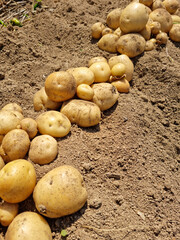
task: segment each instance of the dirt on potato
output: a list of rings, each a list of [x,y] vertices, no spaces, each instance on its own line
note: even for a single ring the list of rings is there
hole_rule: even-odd
[[[66,137],[57,139],[59,150],[58,156],[52,163],[41,166],[34,163],[38,180],[53,168],[66,164],[76,167],[83,175],[88,193],[88,200],[86,205],[78,212],[69,216],[56,219],[50,219],[46,218],[51,228],[54,240],[64,239],[71,240],[171,240],[180,240],[180,220],[179,216],[180,200],[180,125],[180,44],[168,40],[167,45],[158,47],[151,51],[146,52],[132,59],[135,67],[135,71],[131,83],[130,94],[119,94],[118,102],[110,109],[103,112],[100,124],[94,127],[82,128],[73,123],[71,131]],[[97,48],[97,40],[92,40],[90,30],[93,23],[100,21],[105,23],[106,16],[112,10],[118,7],[124,8],[131,1],[125,0],[120,1],[112,0],[76,0],[72,1],[42,0],[41,5],[32,14],[32,1],[0,0],[0,19],[6,23],[15,17],[22,21],[22,27],[8,25],[7,27],[0,25],[0,108],[11,102],[15,102],[21,105],[25,117],[34,118],[40,114],[33,110],[33,96],[44,84],[46,78],[50,73],[76,67],[87,66],[91,57],[102,56],[108,59],[117,53],[110,54]],[[20,203],[20,212],[27,211],[36,211],[32,197]],[[69,234],[66,238],[61,237],[61,229],[66,229]],[[7,228],[0,226],[0,240],[4,235]]]

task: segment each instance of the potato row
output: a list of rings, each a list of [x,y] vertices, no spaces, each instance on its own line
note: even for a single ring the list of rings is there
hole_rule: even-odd
[[[176,42],[180,42],[180,4],[179,0],[155,0],[157,1],[149,0],[133,0],[125,9],[117,8],[111,11],[107,16],[106,20],[106,24],[99,22],[94,23],[91,28],[91,33],[93,38],[99,39],[98,43],[98,47],[103,50],[114,53],[118,52],[121,54],[125,54],[131,58],[135,57],[139,55],[145,51],[149,51],[154,49],[158,45],[166,44],[169,38]]]

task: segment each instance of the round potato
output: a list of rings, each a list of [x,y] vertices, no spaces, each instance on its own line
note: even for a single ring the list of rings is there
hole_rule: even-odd
[[[89,69],[93,72],[95,77],[94,82],[104,82],[108,81],[111,74],[111,71],[109,66],[108,63],[104,62],[96,62],[92,64]]]
[[[0,171],[5,165],[5,164],[3,159],[0,155]]]
[[[94,93],[93,100],[92,100],[100,109],[102,111],[106,110],[112,107],[116,102],[118,100],[119,94],[116,88],[117,87],[115,87],[109,83],[100,83],[98,84],[93,84],[92,87],[93,91],[94,89]]]
[[[17,203],[23,201],[29,197],[33,191],[34,188],[36,183],[36,173],[34,168],[32,164],[26,160],[22,159],[18,159],[8,163],[0,170],[0,197],[5,201],[11,203]]]
[[[24,118],[23,114],[18,111],[14,110],[9,111],[12,112],[20,121]]]
[[[43,215],[50,218],[57,218],[74,213],[82,208],[87,200],[87,192],[84,186],[83,178],[79,171],[73,167],[68,165],[65,165],[55,168],[42,177],[37,184],[35,188],[33,193],[33,197],[37,210]]]
[[[173,24],[172,28],[170,29],[169,34],[170,39],[176,42],[180,42],[180,24]]]
[[[90,67],[93,63],[98,62],[106,62],[107,64],[107,59],[105,57],[99,56],[98,57],[94,57],[90,59],[88,63],[88,67]]]
[[[0,113],[0,135],[4,135],[6,134],[13,129],[19,129],[20,127],[20,121],[15,114],[9,111],[5,110],[1,110]]]
[[[102,34],[102,30],[105,28],[104,24],[100,22],[97,22],[93,24],[91,28],[91,34],[93,38],[97,39],[101,38]]]
[[[21,123],[21,129],[22,129],[27,132],[27,135],[28,133],[30,139],[34,138],[37,134],[38,130],[37,127],[37,123],[34,119],[30,118],[23,118],[25,119],[21,120],[20,125]]]
[[[62,113],[68,117],[71,122],[71,123],[75,123],[80,126],[83,127],[90,127],[96,125],[100,122],[101,117],[101,113],[99,107],[94,103],[88,101],[76,99],[73,99],[63,103],[61,110]]]
[[[163,3],[163,4],[168,12],[171,14],[174,14],[179,7],[180,7],[180,1],[178,0],[164,0]]]
[[[174,24],[180,23],[180,16],[175,15],[171,15],[173,23]]]
[[[150,23],[149,27],[151,28],[151,32],[153,35],[157,35],[161,30],[161,24],[160,23],[156,21],[152,21],[152,23]]]
[[[10,104],[6,104],[2,109],[2,110],[13,111],[17,111],[21,113],[22,115],[23,112],[22,107],[21,109],[21,105],[20,107],[17,103],[8,103]]]
[[[157,0],[153,1],[152,7],[151,7],[153,11],[160,8],[165,9],[165,5],[164,7],[162,0]]]
[[[114,53],[117,52],[117,43],[118,37],[117,35],[112,33],[109,33],[105,35],[98,41],[98,46],[100,49],[105,51]]]
[[[76,81],[73,76],[73,75],[65,71],[61,71],[57,72],[54,72],[52,73],[46,78],[45,83],[45,90],[48,97],[53,101],[57,102],[61,102],[67,100],[71,98],[75,95],[76,89]]]
[[[92,100],[94,93],[93,89],[88,85],[86,84],[80,84],[77,88],[77,95],[80,99],[87,100]]]
[[[167,44],[168,38],[168,37],[167,33],[161,32],[157,34],[156,37],[156,41],[159,45],[166,44]]]
[[[151,51],[151,50],[155,49],[155,47],[156,39],[151,39],[147,41],[146,42],[145,51]],[[154,40],[155,40],[155,41],[154,42]]]
[[[117,8],[108,13],[106,20],[106,22],[109,28],[114,29],[114,30],[118,28],[119,26],[119,22],[121,14],[121,10],[122,12],[121,8]]]
[[[141,3],[149,7],[152,5],[153,1],[154,0],[139,0],[139,3]]]
[[[120,37],[117,43],[117,48],[118,52],[122,54],[126,54],[128,57],[132,58],[137,56],[144,52],[146,43],[145,39],[139,34],[135,33],[128,33],[130,34],[126,34]]]
[[[52,235],[51,230],[47,222],[41,215],[34,212],[25,212],[18,214],[13,220],[9,226],[5,235],[5,240],[52,240]]]
[[[122,77],[126,72],[126,66],[122,63],[118,63],[116,64],[112,67],[111,72],[112,76],[118,77]]]
[[[30,147],[29,154],[29,156],[30,160],[35,163],[40,164],[40,165],[49,163],[53,161],[57,155],[58,151],[58,146],[57,142],[52,136],[46,135],[41,135],[36,137],[32,140]]]
[[[116,81],[113,81],[111,84],[117,88],[118,92],[123,93],[128,93],[130,89],[130,85],[128,81],[126,81],[128,80],[124,78]]]
[[[62,113],[55,111],[51,110],[51,111],[46,112],[39,115],[36,120],[38,129],[41,134],[45,134],[49,135],[53,137],[62,137],[66,136],[69,132],[71,128],[71,124],[68,118]]]
[[[16,203],[8,203],[4,201],[0,203],[0,224],[3,226],[8,226],[12,221],[18,213],[19,205]]]

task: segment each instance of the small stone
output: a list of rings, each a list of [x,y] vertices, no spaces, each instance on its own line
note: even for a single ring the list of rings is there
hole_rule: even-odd
[[[124,200],[123,196],[122,195],[118,195],[120,196],[117,196],[115,200],[116,204],[118,204],[120,206],[123,204]]]
[[[93,168],[91,163],[83,163],[82,167],[88,172],[92,170]]]
[[[0,80],[3,80],[5,78],[5,74],[2,72],[0,72]]]
[[[3,42],[0,41],[0,51],[2,49],[4,45]]]
[[[102,202],[99,198],[95,198],[91,200],[90,199],[89,206],[91,208],[97,209],[101,207],[102,203]]]

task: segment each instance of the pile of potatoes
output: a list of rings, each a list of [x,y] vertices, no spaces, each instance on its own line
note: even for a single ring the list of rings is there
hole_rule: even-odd
[[[125,9],[117,8],[111,11],[107,16],[105,25],[101,22],[97,22],[92,25],[91,29],[92,37],[96,39],[99,39],[98,44],[99,48],[108,52],[116,53],[125,54],[131,58],[135,57],[139,55],[145,51],[149,51],[154,49],[158,45],[166,45],[169,38],[176,42],[180,42],[180,18],[179,14],[180,4],[179,0],[133,0]]]

